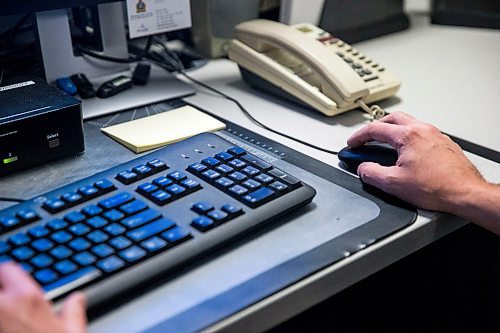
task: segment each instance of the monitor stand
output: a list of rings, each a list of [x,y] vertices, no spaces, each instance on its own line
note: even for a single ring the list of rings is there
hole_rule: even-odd
[[[119,75],[131,75],[133,66],[94,59],[87,56],[74,56],[73,47],[67,9],[37,12],[37,23],[39,43],[44,65],[46,80],[52,82],[61,77],[66,77],[76,73],[84,73],[96,88],[102,83]],[[136,86],[115,96],[105,99],[94,98],[83,100],[82,106],[84,119],[91,118],[115,112],[194,94],[194,89],[171,74],[159,68],[153,68],[149,82],[144,86]],[[103,48],[103,55],[121,58],[128,57],[127,42],[124,29],[125,25],[123,7],[121,2],[98,5],[99,19]]]

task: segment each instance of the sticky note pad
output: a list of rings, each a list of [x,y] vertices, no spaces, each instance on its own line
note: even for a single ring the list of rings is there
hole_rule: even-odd
[[[139,153],[185,139],[200,133],[219,130],[225,128],[225,124],[218,120],[190,106],[184,106],[179,108],[143,118],[100,129],[106,134],[136,153]]]

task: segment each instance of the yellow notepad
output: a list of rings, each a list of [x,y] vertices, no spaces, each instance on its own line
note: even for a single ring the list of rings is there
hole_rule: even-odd
[[[179,108],[143,118],[100,129],[105,133],[134,152],[139,153],[185,139],[200,133],[219,130],[225,128],[225,124],[218,120],[190,106],[184,106]]]

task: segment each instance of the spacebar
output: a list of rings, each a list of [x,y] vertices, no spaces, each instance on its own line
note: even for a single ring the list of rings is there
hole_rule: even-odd
[[[99,277],[102,273],[100,270],[94,267],[90,266],[81,269],[54,282],[46,285],[43,288],[45,292],[45,298],[52,299],[65,293],[73,289]]]

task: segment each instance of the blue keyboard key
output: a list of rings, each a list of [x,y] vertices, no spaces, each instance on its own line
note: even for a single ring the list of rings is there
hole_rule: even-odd
[[[122,220],[121,223],[125,226],[129,227],[130,228],[135,228],[149,222],[154,220],[160,217],[162,215],[157,211],[152,209],[148,209],[140,213],[129,217]]]
[[[141,227],[131,231],[127,233],[128,237],[135,241],[140,241],[173,227],[177,224],[171,220],[164,218],[160,218],[160,219]]]
[[[6,242],[4,241],[0,241],[0,254],[4,254],[5,253],[10,249],[10,245]]]
[[[162,233],[161,236],[170,243],[172,244],[176,244],[184,241],[188,239],[192,238],[191,233],[186,229],[182,227],[178,226],[167,231]]]
[[[18,218],[25,222],[32,222],[37,220],[40,219],[39,215],[34,211],[30,209],[25,209],[18,211],[16,214]]]
[[[215,181],[215,185],[223,189],[226,188],[228,188],[234,185],[235,184],[234,181],[229,179],[225,177],[221,177],[223,178],[220,178]]]
[[[55,213],[63,210],[68,207],[67,203],[62,200],[58,198],[51,198],[44,202],[43,206],[42,207],[48,211],[52,213]]]
[[[119,173],[118,173],[116,177],[120,182],[127,185],[139,180],[139,177],[137,173],[130,171],[123,171]]]
[[[123,217],[124,219],[125,214],[115,209],[113,209],[108,211],[103,214],[105,218],[111,222],[115,222],[121,220]]]
[[[221,175],[221,174],[213,170],[209,169],[201,173],[201,177],[209,181],[213,181],[220,177]]]
[[[12,216],[9,216],[5,217],[0,217],[0,225],[6,228],[8,228],[13,227],[17,225],[21,222],[18,218]]]
[[[237,204],[233,204],[229,203],[222,206],[221,209],[222,210],[233,216],[236,215],[243,213],[243,210],[241,206]]]
[[[51,250],[50,253],[53,256],[57,259],[63,259],[67,258],[73,254],[73,251],[66,247],[67,246],[59,245]]]
[[[208,213],[207,212],[207,217],[211,218],[213,220],[218,223],[226,222],[229,216],[228,213],[218,209],[215,210],[213,210]]]
[[[196,181],[191,179],[186,179],[181,182],[181,184],[182,186],[191,192],[202,188],[199,182]]]
[[[272,182],[273,180],[274,182],[274,178],[264,173],[259,175],[254,179],[262,183],[267,184]]]
[[[63,230],[61,230],[51,235],[50,238],[51,238],[58,243],[64,243],[72,239],[73,237],[71,234]]]
[[[148,195],[151,193],[156,191],[157,189],[158,191],[158,186],[150,183],[145,183],[143,184],[142,184],[137,187],[137,191],[142,194],[147,196]]]
[[[279,181],[275,181],[268,186],[278,193],[283,193],[288,191],[289,187],[285,184]]]
[[[101,193],[106,193],[111,191],[115,189],[115,188],[114,184],[110,181],[106,179],[103,179],[96,181],[94,184],[95,187],[98,188]]]
[[[132,200],[133,196],[129,193],[125,192],[122,192],[117,194],[106,199],[102,200],[99,202],[99,206],[100,206],[106,209],[110,209],[115,208]]]
[[[211,203],[204,201],[200,201],[198,202],[197,202],[192,205],[191,209],[197,213],[202,214],[204,214],[214,209],[214,207]]]
[[[152,174],[153,172],[152,168],[148,166],[144,165],[138,165],[132,169],[132,172],[136,173],[138,175],[139,179],[145,178]]]
[[[167,174],[167,177],[175,181],[179,182],[187,178],[187,175],[184,173],[180,171],[174,171]]]
[[[75,255],[72,259],[78,263],[79,265],[84,266],[90,265],[94,263],[97,260],[95,256],[92,254],[86,251],[85,251]]]
[[[224,162],[231,160],[233,157],[233,155],[226,152],[222,152],[217,154],[216,153],[215,158],[216,158],[221,161],[225,161]]]
[[[42,285],[47,284],[54,281],[58,278],[58,274],[52,270],[50,269],[43,269],[36,272],[35,272],[34,276],[37,281]]]
[[[97,244],[97,243],[101,243],[104,242],[109,239],[109,236],[103,232],[99,230],[97,230],[90,233],[86,236],[87,238],[88,239]]]
[[[168,167],[168,165],[163,161],[158,159],[154,159],[148,162],[146,164],[154,170],[154,172],[159,172],[167,169]]]
[[[119,250],[121,250],[130,246],[133,243],[127,238],[122,236],[118,236],[110,240],[108,243],[115,248]]]
[[[234,168],[231,167],[225,164],[222,164],[217,167],[216,168],[215,170],[220,173],[225,175],[226,174],[230,173],[234,171]]]
[[[72,273],[61,278],[56,281],[52,280],[47,282],[43,288],[46,293],[50,293],[51,291],[55,291],[61,287],[71,284],[75,286],[76,285],[81,285],[89,282],[103,274],[95,267],[84,267]]]
[[[82,223],[77,223],[79,224],[72,225],[67,229],[72,232],[75,235],[80,236],[85,234],[89,232],[90,230],[90,229],[87,225]]]
[[[49,234],[50,230],[46,227],[41,225],[36,225],[38,226],[33,227],[28,230],[28,234],[29,234],[33,237],[38,238],[43,237]]]
[[[227,150],[227,152],[235,156],[241,156],[245,154],[246,154],[246,150],[238,146],[234,146]]]
[[[53,230],[60,230],[66,227],[68,224],[67,222],[61,219],[53,219],[47,223],[47,226]]]
[[[220,161],[217,159],[213,157],[209,157],[202,160],[201,163],[209,167],[215,167],[220,164]]]
[[[230,165],[230,166],[236,169],[241,169],[245,167],[247,165],[246,162],[243,161],[239,159],[234,159],[227,163]]]
[[[204,165],[200,163],[192,163],[194,164],[190,164],[187,168],[188,171],[194,173],[194,174],[198,174],[206,170],[207,170],[207,166]]]
[[[96,205],[90,205],[88,206],[87,206],[82,209],[82,213],[89,217],[95,216],[103,212],[102,208]]]
[[[249,190],[244,187],[239,185],[232,186],[234,187],[229,188],[230,193],[237,196],[241,196],[247,193],[248,191]]]
[[[71,273],[75,271],[78,267],[75,263],[70,260],[64,260],[59,262],[54,265],[55,270],[64,275],[70,274]]]
[[[145,249],[150,252],[154,252],[159,250],[167,246],[167,242],[159,237],[156,236],[149,239],[142,242],[141,241],[141,246]]]
[[[103,218],[99,216],[95,216],[87,220],[86,223],[90,226],[95,229],[99,229],[106,225],[107,225],[108,221]]]
[[[171,185],[173,182],[172,180],[167,178],[163,176],[162,176],[153,180],[153,184],[161,188]]]
[[[31,243],[31,246],[37,250],[43,252],[43,251],[47,251],[52,248],[53,248],[54,244],[53,242],[46,238],[41,238],[36,240]]]
[[[145,251],[141,248],[138,246],[133,246],[129,248],[120,252],[119,255],[122,259],[124,259],[129,262],[133,262],[138,260],[145,256],[146,255],[146,251]]]
[[[243,202],[250,206],[251,207],[256,207],[267,202],[271,199],[272,199],[275,193],[276,192],[267,187],[263,187],[259,189],[246,195],[242,198]]]
[[[12,253],[13,256],[20,261],[23,261],[28,259],[32,257],[35,253],[33,250],[28,247],[24,246],[22,247],[20,247],[13,250]]]
[[[29,236],[24,233],[18,233],[14,235],[12,235],[9,239],[10,243],[11,243],[16,246],[21,246],[27,244],[31,240]]]
[[[20,264],[23,269],[24,270],[29,273],[31,274],[34,270],[33,266],[32,266],[29,264],[25,262],[21,262]]]
[[[230,174],[229,173],[228,177],[236,182],[241,182],[247,179],[248,177],[244,174],[240,172],[234,172]]]
[[[148,206],[147,204],[142,201],[138,200],[133,200],[135,201],[130,202],[119,207],[119,209],[127,215],[131,215],[139,212],[147,208]]]
[[[6,262],[12,261],[12,258],[10,256],[6,255],[0,255],[0,264]]]
[[[70,241],[68,245],[73,249],[78,252],[88,249],[91,245],[91,243],[85,239],[83,238],[77,238],[71,241]]]
[[[113,255],[105,259],[100,260],[97,264],[97,266],[105,272],[109,273],[110,272],[117,270],[121,268],[125,265],[125,262],[121,259]]]
[[[37,255],[31,259],[31,263],[38,268],[44,268],[50,266],[54,261],[51,257],[46,254],[42,254],[44,253]]]
[[[214,220],[206,216],[198,216],[193,219],[191,225],[195,228],[203,232],[211,229],[212,228],[216,226]]]
[[[64,218],[67,221],[71,223],[78,223],[84,221],[86,218],[86,216],[80,212],[76,211],[74,211],[65,215]]]
[[[241,170],[241,172],[247,174],[247,175],[252,177],[259,174],[261,172],[256,168],[251,166],[247,166]]]
[[[249,179],[242,183],[242,185],[250,190],[255,190],[261,187],[261,183],[258,182],[252,179]]]
[[[61,199],[68,203],[70,205],[75,205],[83,201],[83,197],[79,194],[75,192],[68,192],[70,193],[66,193],[61,196]]]
[[[179,196],[183,194],[186,190],[185,188],[177,184],[175,184],[168,186],[166,189],[166,191],[175,196]]]
[[[172,195],[163,190],[159,190],[151,194],[151,200],[157,204],[159,205],[163,205],[171,201],[172,199]]]
[[[90,250],[93,252],[93,253],[100,257],[105,257],[115,252],[109,245],[105,244],[100,244],[95,246]]]
[[[92,185],[87,185],[78,189],[78,192],[83,196],[87,198],[92,198],[98,195],[99,193],[99,192],[98,188],[97,188]]]
[[[111,235],[114,236],[120,235],[126,231],[126,228],[119,224],[115,223],[114,223],[105,227],[104,230]]]

